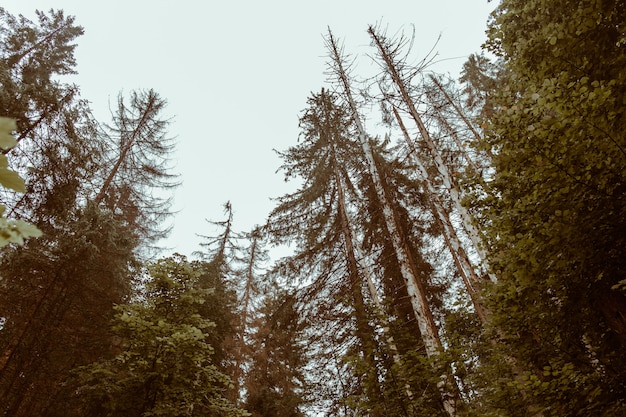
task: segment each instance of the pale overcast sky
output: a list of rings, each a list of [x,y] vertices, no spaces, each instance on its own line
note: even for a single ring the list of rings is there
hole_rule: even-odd
[[[263,223],[274,205],[270,199],[293,189],[276,171],[281,163],[272,149],[283,150],[296,143],[298,135],[298,117],[311,91],[316,92],[324,85],[326,53],[322,36],[330,25],[335,36],[342,40],[348,53],[362,55],[355,73],[371,71],[372,64],[364,55],[372,52],[366,32],[368,24],[381,23],[391,35],[402,28],[409,34],[415,24],[416,37],[413,55],[420,58],[430,51],[441,34],[436,50],[441,61],[434,69],[456,76],[467,55],[480,51],[489,13],[497,4],[483,0],[396,0],[224,1],[111,0],[104,2],[77,0],[4,0],[0,5],[13,14],[22,14],[34,20],[36,10],[62,9],[85,28],[85,35],[78,39],[77,58],[79,75],[71,80],[81,86],[82,96],[90,101],[95,114],[102,123],[109,119],[109,99],[113,105],[119,91],[153,88],[168,101],[167,114],[175,117],[170,134],[177,136],[176,169],[184,183],[175,193],[174,231],[164,245],[187,256],[198,249],[198,233],[207,235],[214,232],[204,219],[222,220],[222,204],[230,199],[235,209],[235,228],[244,231]]]

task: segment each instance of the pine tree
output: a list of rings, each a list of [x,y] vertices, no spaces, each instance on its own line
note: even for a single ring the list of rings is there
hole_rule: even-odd
[[[357,256],[355,236],[350,216],[357,192],[353,184],[353,174],[363,171],[363,164],[350,136],[351,120],[345,109],[336,104],[336,98],[325,90],[309,99],[309,107],[299,121],[303,130],[301,143],[282,154],[287,177],[301,177],[305,183],[297,192],[279,198],[279,204],[270,215],[268,222],[268,230],[278,244],[293,241],[299,242],[299,248],[294,255],[283,262],[287,275],[306,276],[307,268],[313,268],[314,282],[307,292],[307,297],[314,297],[319,309],[325,309],[323,298],[328,297],[341,303],[342,308],[332,308],[339,316],[335,319],[344,320],[349,311],[353,318],[355,344],[348,348],[361,365],[354,368],[357,385],[349,395],[357,399],[361,397],[369,400],[373,404],[381,400],[378,386],[376,346],[367,300],[364,295],[365,282]],[[379,410],[371,409],[372,415],[378,415]]]
[[[42,415],[49,410],[62,390],[61,382],[71,367],[90,360],[108,350],[107,332],[102,331],[110,316],[106,312],[127,294],[126,270],[133,262],[128,252],[136,245],[134,237],[121,234],[119,220],[85,202],[91,174],[91,164],[100,154],[93,138],[93,124],[85,103],[79,100],[76,87],[60,83],[54,78],[74,71],[73,41],[83,30],[61,12],[38,13],[39,26],[23,17],[15,18],[2,9],[3,45],[0,69],[2,80],[2,109],[18,121],[16,135],[19,143],[9,154],[19,172],[24,176],[27,193],[16,199],[7,194],[4,200],[10,214],[28,219],[44,232],[44,237],[21,248],[6,248],[0,261],[3,280],[0,284],[0,306],[3,325],[0,331],[0,395],[3,399],[0,411],[6,415]],[[66,356],[62,352],[82,352]]]
[[[405,42],[402,38],[394,42],[386,38],[384,34],[378,32],[375,27],[369,26],[368,31],[377,50],[379,58],[384,69],[384,78],[380,82],[384,84],[387,77],[392,85],[392,89],[398,97],[398,103],[394,107],[401,107],[406,112],[417,128],[425,151],[427,162],[425,166],[434,166],[438,175],[448,194],[455,211],[461,218],[461,224],[473,244],[474,249],[482,262],[486,260],[486,252],[483,247],[481,233],[475,225],[469,212],[462,202],[463,193],[453,172],[445,160],[446,154],[426,126],[425,119],[417,109],[417,101],[411,96],[412,91],[411,80],[417,71],[398,58],[402,52],[401,47]],[[441,114],[435,111],[435,120],[442,122]],[[490,274],[491,282],[496,280],[495,275]],[[436,85],[440,85],[436,78],[432,78]],[[415,158],[421,156],[414,153]]]
[[[20,130],[17,136],[18,144],[26,139],[34,140],[41,127],[50,126],[62,121],[67,104],[76,100],[78,91],[76,86],[59,82],[56,77],[75,73],[74,42],[77,37],[83,34],[83,29],[75,24],[73,17],[65,16],[63,12],[51,10],[48,14],[38,11],[36,23],[22,16],[15,17],[7,12],[4,8],[0,8],[0,20],[4,29],[0,35],[0,86],[0,114],[15,119]],[[25,150],[23,144],[11,153]]]
[[[388,360],[385,367],[385,385],[389,404],[393,403],[396,415],[447,415],[441,405],[441,397],[437,384],[441,375],[449,365],[444,361],[435,361],[427,355],[415,315],[386,224],[377,192],[370,176],[366,174],[359,183],[359,188],[364,191],[365,213],[359,217],[363,219],[364,245],[368,253],[376,254],[372,261],[376,266],[379,275],[391,333],[402,361],[394,363]],[[444,313],[442,297],[448,283],[437,277],[426,247],[438,233],[433,217],[428,211],[428,201],[419,183],[410,176],[414,167],[398,161],[385,145],[371,141],[377,168],[391,208],[397,220],[398,229],[406,239],[406,245],[416,266],[433,314],[441,317]],[[390,410],[386,410],[386,415],[393,415]],[[412,395],[419,392],[419,396]]]
[[[346,59],[342,54],[336,40],[330,30],[326,42],[331,62],[330,66],[336,82],[343,93],[343,98],[349,108],[355,124],[363,156],[367,162],[368,168],[376,194],[379,200],[386,228],[389,234],[405,285],[410,299],[427,355],[434,360],[443,350],[438,328],[434,320],[424,283],[420,278],[420,271],[407,243],[407,238],[400,227],[398,215],[390,201],[390,197],[386,191],[378,168],[376,164],[374,152],[362,122],[360,113],[354,97],[346,66]],[[450,416],[457,415],[457,409],[460,405],[457,390],[449,372],[445,372],[438,383],[444,408]]]
[[[245,387],[246,395],[245,408],[254,417],[301,417],[305,415],[302,408],[305,403],[305,378],[303,374],[305,363],[305,350],[303,338],[304,323],[298,309],[297,297],[275,286],[269,286],[259,310],[259,315],[253,322],[255,330],[251,337],[251,363],[245,379]]]
[[[162,116],[167,102],[153,90],[131,92],[129,103],[126,103],[121,94],[118,99],[118,107],[113,119],[113,126],[105,126],[103,138],[109,149],[107,153],[109,160],[99,166],[102,182],[94,198],[95,204],[102,204],[112,211],[123,215],[130,229],[139,234],[147,244],[167,235],[169,229],[160,229],[163,220],[169,216],[170,198],[160,197],[152,189],[167,190],[178,185],[169,165],[169,159],[174,147],[173,139],[167,137],[170,120]]]
[[[215,333],[220,335],[219,341],[215,340],[213,344],[220,370],[230,376],[233,380],[233,386],[228,395],[232,402],[236,404],[239,397],[238,372],[236,368],[237,354],[237,336],[240,329],[238,322],[239,318],[237,309],[239,293],[237,283],[237,256],[242,249],[238,241],[240,235],[234,230],[233,221],[233,208],[230,202],[225,202],[224,209],[225,219],[221,221],[206,221],[220,229],[215,236],[201,235],[205,242],[199,243],[202,249],[194,253],[202,259],[198,262],[210,273],[206,276],[209,280],[205,283],[211,288],[220,289],[223,303],[217,303],[222,312],[220,316],[209,314],[210,319],[220,324],[221,331]],[[209,305],[205,305],[202,309],[207,309]]]
[[[73,40],[83,31],[61,12],[39,13],[39,27],[21,16],[18,20],[2,10],[4,51],[0,64],[3,88],[1,97],[3,108],[20,122],[16,134],[19,144],[9,154],[24,177],[27,191],[20,199],[4,198],[9,212],[29,220],[44,232],[44,237],[21,248],[8,248],[1,256],[0,310],[3,325],[0,331],[0,395],[3,399],[0,411],[5,415],[67,415],[62,405],[72,394],[72,387],[66,383],[71,369],[110,354],[111,333],[106,330],[113,315],[112,305],[121,303],[129,296],[132,270],[137,267],[137,248],[146,242],[145,228],[156,226],[149,202],[141,198],[147,187],[157,185],[150,178],[162,179],[158,158],[147,164],[140,158],[120,162],[118,173],[127,166],[145,168],[143,173],[135,173],[135,182],[123,182],[112,176],[108,186],[104,188],[105,178],[96,174],[110,171],[109,156],[99,125],[92,117],[86,102],[79,99],[77,86],[60,83],[56,77],[73,72]],[[152,157],[145,145],[150,140],[143,136],[134,150]],[[128,112],[122,114],[118,119],[129,121]],[[99,191],[104,197],[93,202]]]
[[[235,335],[233,339],[233,395],[239,402],[242,392],[242,383],[254,349],[250,342],[250,333],[258,314],[258,305],[261,299],[261,274],[269,257],[265,245],[265,239],[261,228],[257,226],[244,236],[250,245],[243,249],[239,259],[241,266],[236,273],[238,291],[237,310],[235,324]],[[248,390],[247,396],[251,394]]]

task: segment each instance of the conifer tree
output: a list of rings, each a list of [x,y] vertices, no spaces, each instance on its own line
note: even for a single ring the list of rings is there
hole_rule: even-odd
[[[304,373],[306,362],[303,334],[305,324],[299,311],[297,297],[273,285],[269,286],[261,305],[258,316],[253,322],[255,330],[250,336],[251,346],[251,363],[245,379],[245,387],[246,395],[245,408],[254,417],[304,417],[303,407],[306,403],[306,383]]]
[[[441,374],[447,371],[445,361],[435,361],[427,355],[407,289],[401,275],[400,268],[382,212],[381,204],[370,176],[365,174],[359,184],[367,203],[361,216],[364,236],[364,246],[368,253],[376,254],[372,261],[376,264],[391,332],[402,361],[394,363],[387,360],[384,377],[388,400],[395,407],[395,411],[386,410],[386,415],[447,415],[441,404],[441,397],[437,384]],[[428,212],[429,206],[422,188],[410,175],[414,167],[402,163],[383,145],[372,142],[372,146],[377,167],[391,207],[397,219],[398,228],[407,239],[406,243],[419,272],[419,279],[423,283],[433,314],[442,317],[444,313],[442,296],[448,282],[440,282],[430,262],[427,245],[438,232],[432,215]],[[417,397],[411,393],[421,393]]]
[[[215,299],[208,300],[200,307],[201,315],[216,324],[216,331],[211,333],[209,339],[214,351],[214,362],[219,371],[227,375],[231,381],[225,394],[229,401],[235,405],[240,405],[239,396],[238,376],[235,367],[237,355],[237,338],[239,315],[237,309],[239,296],[236,279],[237,267],[236,263],[239,250],[238,235],[234,229],[233,222],[234,212],[230,201],[223,204],[225,219],[220,221],[206,220],[209,224],[218,228],[214,235],[199,235],[203,240],[200,244],[200,249],[193,254],[200,259],[194,262],[195,267],[204,271],[203,277],[200,281],[202,288],[211,288],[215,295]]]
[[[346,59],[342,54],[336,40],[330,30],[326,42],[331,62],[330,66],[336,82],[343,93],[342,96],[352,115],[363,156],[367,162],[368,170],[382,211],[383,217],[406,288],[410,299],[427,355],[434,359],[442,353],[443,349],[438,328],[434,320],[424,283],[420,278],[420,271],[407,243],[407,238],[401,229],[397,212],[389,201],[390,197],[385,189],[380,172],[376,164],[374,152],[362,122],[360,112],[353,95],[351,84],[346,66]],[[458,393],[449,371],[445,371],[438,384],[444,409],[448,415],[453,416],[457,415],[457,408],[460,407]]]
[[[147,243],[166,236],[169,229],[160,229],[163,220],[169,216],[170,198],[158,197],[151,190],[155,189],[168,190],[178,185],[169,165],[169,158],[174,146],[173,140],[168,137],[168,128],[171,121],[162,115],[167,102],[153,90],[131,92],[128,105],[121,94],[118,99],[118,106],[111,126],[105,125],[103,138],[109,149],[106,155],[108,160],[102,161],[99,167],[102,178],[102,182],[93,198],[96,204],[103,204],[109,209],[124,216],[129,228],[140,235]]]
[[[270,215],[268,222],[268,231],[277,243],[300,242],[299,248],[294,255],[282,262],[288,273],[299,277],[309,268],[314,268],[315,281],[306,296],[317,298],[316,303],[320,303],[324,297],[331,297],[342,304],[344,318],[350,311],[353,318],[355,344],[349,348],[361,364],[355,368],[357,385],[351,395],[356,399],[360,397],[374,404],[381,401],[378,383],[376,344],[367,299],[364,295],[365,280],[361,271],[355,246],[353,226],[349,216],[358,193],[353,184],[353,176],[363,171],[363,164],[350,136],[351,120],[345,109],[336,104],[336,98],[326,90],[309,98],[309,107],[299,121],[303,131],[301,143],[282,154],[287,177],[301,177],[304,181],[303,187],[296,192],[279,198],[279,204]],[[372,407],[369,412],[377,416],[380,411]]]
[[[78,89],[73,85],[59,82],[55,77],[75,73],[74,40],[83,33],[82,27],[76,25],[73,17],[65,16],[63,11],[37,12],[37,22],[33,22],[21,15],[16,17],[7,12],[4,8],[0,8],[0,19],[3,30],[0,34],[0,86],[0,114],[14,119],[20,130],[16,138],[18,143],[26,139],[35,140],[37,134],[42,126],[51,126],[62,121],[67,104],[77,99]],[[23,145],[10,152],[26,151]]]
[[[23,247],[5,249],[0,260],[0,316],[3,320],[0,336],[0,395],[3,399],[0,411],[5,415],[66,415],[62,404],[74,393],[67,381],[70,369],[110,354],[111,333],[107,331],[113,305],[123,302],[130,293],[131,271],[137,267],[137,248],[146,242],[146,228],[158,227],[149,202],[141,198],[149,186],[158,185],[149,178],[162,179],[158,157],[147,164],[140,158],[120,162],[118,173],[127,166],[144,168],[144,172],[134,174],[136,182],[120,181],[114,175],[105,188],[106,178],[98,173],[112,172],[107,145],[103,139],[102,130],[92,116],[86,102],[79,99],[77,87],[59,82],[58,76],[72,73],[74,64],[72,41],[83,31],[61,12],[38,13],[39,26],[22,17],[14,18],[2,9],[3,46],[0,70],[3,88],[0,97],[3,108],[21,123],[16,133],[19,144],[10,153],[17,170],[24,176],[27,192],[20,198],[3,198],[8,211],[32,222],[44,233],[44,238]],[[152,159],[147,137],[142,137],[133,149]],[[127,113],[117,119],[133,122]],[[93,199],[100,191],[103,195],[94,204]]]
[[[6,194],[4,200],[9,213],[29,220],[44,232],[44,238],[23,247],[4,249],[1,260],[0,309],[3,325],[0,331],[0,395],[3,399],[0,411],[6,415],[43,415],[52,407],[62,388],[61,381],[75,364],[91,360],[107,350],[107,332],[101,330],[110,317],[105,313],[128,293],[125,271],[132,262],[127,252],[137,245],[132,236],[122,235],[118,220],[85,203],[93,161],[100,155],[97,144],[93,139],[93,126],[88,109],[78,98],[76,86],[60,83],[56,77],[74,72],[73,40],[83,32],[70,17],[65,17],[62,12],[38,13],[38,25],[22,17],[16,18],[1,9],[3,31],[0,70],[2,89],[0,100],[4,111],[18,121],[16,133],[18,144],[9,154],[16,168],[25,179],[26,193],[18,198]],[[80,354],[66,356],[61,354],[76,351]]]
[[[238,401],[241,397],[241,389],[246,369],[249,365],[251,356],[254,348],[250,343],[251,327],[257,316],[258,305],[261,300],[261,272],[269,258],[265,245],[264,238],[261,228],[257,226],[245,236],[249,243],[247,247],[243,249],[239,259],[241,266],[236,274],[238,294],[236,319],[234,324],[235,330],[233,341],[233,394]],[[248,388],[247,396],[252,395]]]
[[[379,82],[384,85],[387,79],[392,86],[393,95],[398,97],[396,105],[392,104],[396,108],[402,108],[408,115],[415,125],[421,138],[422,148],[427,156],[424,165],[428,167],[433,166],[448,194],[455,211],[461,218],[461,224],[473,244],[473,248],[479,256],[481,262],[485,262],[486,252],[483,247],[481,233],[475,225],[469,212],[462,203],[463,193],[451,168],[446,162],[445,150],[441,147],[426,126],[425,119],[418,110],[417,101],[412,95],[413,89],[411,83],[417,71],[399,58],[402,51],[401,47],[406,41],[402,38],[396,41],[390,40],[371,25],[368,32],[378,53],[379,59],[383,67],[383,79]],[[434,120],[442,121],[441,115],[436,109]],[[495,274],[488,275],[492,281],[496,280]],[[418,158],[422,155],[414,153],[414,157]],[[439,82],[435,79],[435,85]]]

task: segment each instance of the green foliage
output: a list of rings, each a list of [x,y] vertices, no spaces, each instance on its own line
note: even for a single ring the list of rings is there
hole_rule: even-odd
[[[353,173],[363,170],[358,144],[350,134],[351,119],[345,107],[338,104],[338,97],[325,89],[307,99],[308,106],[299,121],[302,133],[298,144],[281,153],[286,180],[299,179],[303,182],[297,191],[279,198],[276,208],[270,213],[266,228],[273,243],[295,243],[297,248],[292,256],[282,260],[276,267],[275,271],[291,280],[314,282],[307,291],[302,294],[302,302],[308,303],[307,315],[311,320],[312,326],[322,332],[332,326],[338,337],[332,342],[324,340],[319,350],[332,349],[332,343],[349,343],[354,345],[354,349],[368,357],[370,373],[359,371],[355,379],[374,378],[375,370],[371,362],[373,351],[372,331],[369,326],[353,249],[349,249],[349,221],[346,217],[349,207],[356,202],[353,182]],[[338,393],[333,391],[331,401],[343,401]]]
[[[10,220],[4,217],[5,207],[0,204],[0,248],[10,243],[23,244],[25,238],[41,236],[41,231],[34,226],[21,220]],[[7,188],[20,192],[25,192],[24,180],[15,172],[9,169],[6,155],[0,154],[0,185]],[[16,129],[15,120],[3,117],[0,117],[0,149],[8,150],[18,143],[12,135],[12,131]]]
[[[0,314],[3,324],[0,334],[0,349],[3,353],[0,372],[0,413],[16,416],[41,415],[69,415],[64,406],[71,396],[72,389],[67,380],[70,369],[109,355],[110,334],[106,329],[113,314],[112,305],[123,302],[130,289],[130,271],[136,264],[133,252],[138,242],[136,234],[125,226],[111,207],[96,207],[88,202],[88,196],[93,193],[94,173],[103,162],[103,148],[87,104],[79,99],[76,86],[59,81],[59,76],[74,73],[74,41],[83,31],[72,19],[59,12],[37,13],[37,23],[0,10],[1,39],[0,58],[0,111],[17,121],[15,136],[19,145],[3,152],[11,160],[13,168],[24,178],[26,193],[17,196],[9,192],[1,192],[3,202],[10,214],[27,220],[43,232],[42,238],[28,241],[20,248],[10,247],[3,250],[0,260]]]
[[[483,146],[494,153],[495,174],[491,183],[493,195],[483,201],[481,220],[488,231],[492,268],[502,279],[485,295],[493,314],[493,326],[499,330],[504,351],[516,360],[517,374],[508,384],[522,394],[509,404],[497,403],[512,413],[516,406],[540,412],[546,415],[618,415],[624,413],[626,394],[626,361],[621,353],[626,345],[626,296],[616,287],[626,274],[626,137],[623,127],[626,122],[626,56],[624,52],[626,3],[622,1],[528,1],[506,0],[498,7],[491,22],[487,47],[503,59],[507,74],[493,98],[494,111]],[[494,396],[502,398],[503,390],[492,387]]]
[[[200,310],[211,290],[197,287],[201,273],[181,256],[177,255],[171,258],[162,259],[149,267],[143,296],[129,304],[119,306],[113,328],[123,350],[113,359],[96,363],[79,369],[82,386],[79,390],[89,416],[243,416],[244,412],[229,404],[222,394],[230,383],[227,377],[218,370],[212,359],[213,347],[206,341],[216,324],[200,315]]]
[[[0,33],[1,55],[0,64],[0,114],[16,119],[17,124],[22,129],[19,133],[18,142],[28,137],[32,137],[37,128],[56,119],[66,105],[76,98],[77,89],[73,86],[58,82],[55,78],[60,75],[74,74],[76,62],[74,57],[75,39],[83,34],[83,29],[74,23],[74,18],[65,16],[63,11],[36,12],[38,22],[33,22],[23,16],[15,17],[0,7],[0,19],[3,29]]]
[[[67,411],[55,414],[63,409],[63,404],[72,393],[67,381],[70,369],[93,361],[109,353],[110,333],[107,328],[113,312],[113,305],[122,302],[129,292],[128,271],[134,264],[132,249],[137,243],[124,232],[116,217],[89,204],[86,208],[73,212],[71,223],[63,223],[64,230],[44,234],[41,238],[27,242],[24,247],[10,248],[4,251],[0,263],[3,279],[0,285],[0,303],[5,321],[0,333],[0,349],[4,354],[0,369],[0,393],[2,397],[0,412],[16,416],[42,413],[45,409],[48,415],[68,415]],[[60,404],[57,398],[66,398]]]

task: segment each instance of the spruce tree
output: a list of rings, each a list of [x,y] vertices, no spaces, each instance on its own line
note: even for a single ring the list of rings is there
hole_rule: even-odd
[[[251,324],[255,329],[250,336],[251,363],[246,374],[244,387],[246,392],[245,408],[254,417],[304,417],[303,407],[306,403],[306,383],[304,373],[306,362],[305,354],[306,350],[303,335],[305,324],[299,311],[297,297],[275,286],[269,286],[261,305],[257,317]]]
[[[304,184],[297,192],[278,198],[278,205],[269,216],[267,229],[276,243],[298,242],[296,253],[280,264],[286,274],[306,279],[310,270],[314,281],[304,293],[316,306],[318,317],[311,316],[312,321],[323,320],[331,310],[340,323],[350,316],[353,328],[343,336],[349,339],[331,341],[345,345],[346,350],[344,354],[355,359],[355,388],[347,394],[358,408],[371,401],[372,405],[381,400],[378,383],[376,344],[365,289],[365,281],[356,251],[355,230],[351,218],[359,194],[354,185],[354,176],[364,171],[363,163],[350,133],[352,120],[344,107],[338,105],[335,96],[324,89],[319,94],[315,94],[308,100],[309,106],[300,120],[302,131],[300,144],[290,148],[282,154],[287,178],[302,178]],[[379,415],[380,411],[374,408],[369,411],[374,415]],[[330,307],[323,306],[328,302],[337,304],[325,312]]]
[[[160,141],[168,122],[159,121],[157,112],[144,112],[143,128],[123,151],[115,153],[115,163],[110,163],[114,152],[107,142],[98,122],[94,120],[85,101],[80,100],[77,87],[59,82],[58,76],[73,73],[74,62],[72,42],[83,30],[61,12],[38,13],[38,25],[22,17],[14,18],[2,9],[3,47],[0,65],[3,87],[0,99],[6,112],[18,120],[16,136],[20,143],[10,153],[17,170],[25,179],[27,193],[17,198],[8,195],[3,199],[9,213],[29,220],[44,233],[44,237],[21,248],[8,248],[1,255],[0,309],[3,325],[0,331],[0,395],[3,399],[1,412],[7,415],[66,415],[63,404],[73,393],[68,377],[72,368],[110,355],[111,334],[107,329],[114,305],[124,302],[130,294],[133,271],[137,266],[138,250],[159,226],[157,221],[163,212],[162,206],[144,198],[149,187],[166,185],[160,180],[170,175],[163,172],[162,157],[170,148],[165,145],[152,146],[151,140]],[[154,93],[135,94],[130,109],[121,108],[116,120],[118,126],[125,125],[129,130],[118,129],[119,137],[130,138],[134,120],[131,115],[146,96],[150,110],[161,110],[163,103]],[[120,173],[133,175],[135,182],[119,179]],[[146,126],[153,130],[154,138],[146,134]]]

